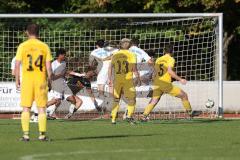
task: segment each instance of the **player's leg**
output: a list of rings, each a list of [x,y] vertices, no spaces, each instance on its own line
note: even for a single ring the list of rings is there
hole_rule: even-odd
[[[149,115],[152,111],[159,101],[163,93],[160,87],[158,87],[160,86],[156,84],[153,86],[155,86],[153,90],[152,97],[149,103],[146,107],[144,111],[142,118],[141,116],[141,121],[148,121],[149,117]]]
[[[31,109],[31,110],[33,113],[30,119],[30,122],[34,123],[38,123],[38,109],[34,101]]]
[[[68,95],[66,98],[67,101],[71,103],[70,107],[69,108],[69,112],[65,117],[65,119],[68,119],[72,117],[72,116],[78,109],[76,105],[76,100],[74,95]]]
[[[59,98],[52,98],[51,100],[47,102],[47,111],[48,115],[47,113],[47,119],[51,120],[55,120],[57,118],[53,115],[55,115],[55,112],[60,105],[61,103],[61,99]],[[51,107],[53,108],[50,108]]]
[[[136,102],[136,91],[133,83],[132,81],[130,82],[126,82],[123,87],[123,92],[127,100],[127,119],[131,119],[133,118],[132,115],[134,114]]]
[[[23,134],[22,138],[19,140],[24,141],[29,141],[29,130],[30,114],[30,107],[23,107],[23,110],[21,114],[21,123]]]
[[[119,107],[119,101],[121,97],[122,88],[123,88],[121,83],[118,83],[116,80],[113,85],[113,97],[112,110],[111,112],[112,124],[115,124],[116,123],[117,113],[119,109],[120,105]]]
[[[81,106],[83,102],[82,101],[78,96],[74,95],[67,97],[67,102],[68,100],[71,104],[71,105],[69,109],[69,113],[64,117],[67,119],[69,119],[71,116],[72,118],[72,116],[76,111],[77,113],[77,111]]]
[[[192,109],[192,108],[188,99],[188,97],[187,93],[183,91],[183,90],[176,86],[172,85],[172,88],[169,93],[170,95],[180,98],[182,101],[183,106],[188,113],[191,113]]]
[[[47,117],[49,120],[53,120],[57,118],[54,116],[55,112],[59,106],[60,106],[63,95],[63,88],[59,88],[58,91],[55,91],[53,87],[53,91],[52,89],[50,93],[49,91],[49,96],[47,97],[51,100],[47,102],[47,113],[48,111]]]
[[[39,140],[45,141],[46,140],[47,140],[46,134],[47,126],[47,120],[46,111],[46,107],[38,107],[39,117],[38,115],[39,119]]]
[[[103,84],[98,84],[98,86],[99,98],[103,98],[104,96],[104,89],[105,85]]]
[[[99,96],[99,98],[103,100],[104,102],[105,97],[104,93],[105,89],[105,85],[107,84],[108,76],[108,72],[109,64],[103,63],[103,65],[99,73],[98,72],[97,81]]]
[[[47,120],[46,109],[48,96],[47,98],[48,91],[47,88],[47,84],[44,80],[43,82],[39,81],[35,83],[35,100],[36,104],[38,107],[38,114],[39,112],[38,118],[39,136],[39,140],[42,141],[46,141],[49,139],[46,137],[47,125]]]
[[[23,108],[23,110],[21,114],[21,124],[23,133],[23,137],[20,139],[23,141],[29,141],[29,129],[30,115],[31,105],[32,107],[34,93],[33,82],[29,80],[23,79],[21,87],[21,105]]]
[[[86,86],[86,91],[87,91],[89,96],[94,104],[95,107],[98,112],[102,112],[103,109],[98,105],[98,102],[97,102],[95,97],[91,88],[87,87]]]

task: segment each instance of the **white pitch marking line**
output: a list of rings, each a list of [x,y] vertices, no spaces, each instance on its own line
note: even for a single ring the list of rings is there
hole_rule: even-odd
[[[153,151],[159,151],[162,149],[149,149],[151,150],[147,149],[117,149],[119,150],[103,151],[85,151],[87,150],[71,152],[66,153],[58,152],[53,153],[39,154],[34,154],[20,157],[20,160],[36,160],[40,158],[46,158],[50,156],[59,156],[68,155],[85,154],[91,154],[108,153],[129,153],[136,152]],[[173,157],[169,157],[169,158],[166,159],[166,158],[163,160],[175,160],[177,159]]]

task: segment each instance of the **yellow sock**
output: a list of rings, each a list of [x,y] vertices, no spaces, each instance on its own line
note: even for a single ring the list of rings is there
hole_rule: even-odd
[[[112,118],[112,122],[115,122],[116,121],[117,113],[119,109],[119,107],[120,107],[118,102],[113,102],[113,106],[111,114]]]
[[[128,104],[127,109],[128,113],[127,111],[127,117],[130,118],[131,118],[135,110],[135,104],[133,105],[129,105]]]
[[[22,112],[21,117],[21,123],[23,132],[25,133],[29,132],[29,126],[30,116],[30,112]]]
[[[45,113],[40,113],[38,116],[38,122],[39,128],[39,132],[46,132],[46,127],[47,123],[46,125],[47,121],[47,117]]]
[[[148,103],[148,105],[145,109],[143,114],[147,116],[148,114],[149,116],[149,114],[153,109],[153,108],[156,106],[150,103],[149,105]]]
[[[189,101],[187,100],[182,100],[182,103],[184,107],[187,111],[191,111],[192,109]]]

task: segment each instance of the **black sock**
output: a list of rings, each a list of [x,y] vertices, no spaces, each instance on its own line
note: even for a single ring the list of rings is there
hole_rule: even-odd
[[[79,108],[75,108],[75,106],[73,112],[74,114],[78,109]]]

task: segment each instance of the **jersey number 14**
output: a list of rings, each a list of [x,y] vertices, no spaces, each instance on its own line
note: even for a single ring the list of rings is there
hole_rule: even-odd
[[[43,55],[39,55],[35,62],[34,63],[34,64],[37,68],[38,66],[41,72],[43,67],[43,66],[42,62],[43,64]],[[28,54],[27,56],[29,61],[29,65],[27,69],[27,71],[34,71],[33,66],[33,60],[32,55]]]

